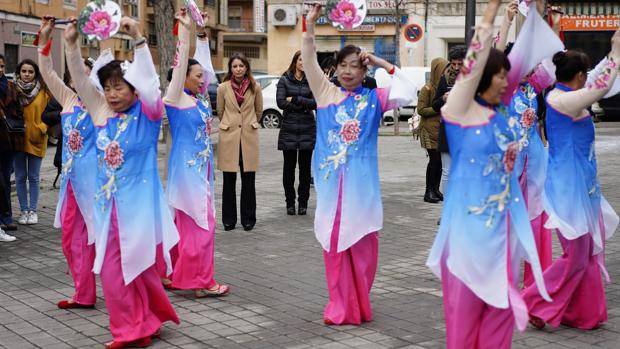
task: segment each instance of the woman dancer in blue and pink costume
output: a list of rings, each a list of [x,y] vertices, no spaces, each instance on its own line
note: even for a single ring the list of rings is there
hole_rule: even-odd
[[[200,38],[196,43],[196,51],[193,60],[188,60],[190,28],[190,18],[183,8],[179,16],[177,55],[170,85],[164,99],[172,137],[172,142],[168,170],[167,194],[168,202],[175,210],[175,222],[180,235],[178,247],[178,256],[175,261],[170,287],[177,289],[193,289],[197,297],[227,295],[229,286],[218,284],[214,278],[215,207],[214,190],[213,154],[210,135],[211,135],[212,110],[206,92],[208,82],[216,79],[211,62],[209,44],[204,28],[198,29]],[[206,24],[207,17],[204,13]]]
[[[537,114],[538,110],[537,96],[555,82],[554,69],[550,60],[545,60],[534,69],[536,70],[520,81],[515,91],[509,106],[508,114],[515,116],[526,132],[526,139],[523,143],[523,148],[519,154],[514,170],[518,177],[521,190],[523,194],[536,244],[542,271],[546,270],[552,263],[552,240],[551,231],[542,224],[547,220],[547,216],[543,209],[542,200],[546,175],[547,153],[541,137]],[[504,19],[497,40],[496,48],[501,51],[505,49],[509,30],[515,15],[519,13],[517,1],[515,1],[506,8]],[[523,278],[524,287],[532,285],[534,281],[530,265],[526,261]]]
[[[492,48],[492,26],[500,4],[500,0],[491,0],[487,6],[482,22],[477,29],[464,62],[464,66],[442,112],[453,160],[450,171],[450,184],[446,197],[439,230],[430,253],[427,264],[436,275],[441,277],[448,348],[510,348],[515,323],[520,330],[525,329],[528,320],[527,311],[516,287],[521,259],[525,258],[532,264],[537,290],[545,299],[549,299],[542,280],[542,273],[525,203],[514,168],[518,153],[527,135],[515,117],[508,114],[507,107],[520,80],[544,58],[552,55],[563,47],[560,41],[546,42],[530,52],[535,42],[534,37],[548,37],[557,38],[535,9],[531,8],[509,60],[502,52]]]
[[[309,85],[317,102],[317,138],[313,164],[317,201],[315,221],[315,235],[323,248],[329,297],[324,313],[324,323],[329,324],[356,324],[372,320],[372,312],[369,296],[377,267],[378,251],[378,232],[382,227],[383,219],[377,159],[378,130],[383,112],[408,103],[416,96],[416,86],[408,81],[396,67],[384,60],[367,53],[362,53],[358,47],[348,46],[340,51],[337,58],[337,69],[342,88],[336,87],[324,75],[317,61],[314,37],[314,25],[321,13],[321,5],[315,5],[307,16],[307,30],[303,35],[302,56]],[[384,68],[393,75],[391,88],[370,90],[360,86],[369,63]]]
[[[52,42],[51,34],[54,29],[54,18],[44,17],[40,28],[38,61],[42,77],[54,97],[64,107],[61,116],[62,136],[62,176],[54,226],[62,229],[62,248],[74,283],[75,291],[72,299],[58,301],[58,307],[62,309],[77,308],[92,308],[96,302],[96,286],[95,275],[92,270],[95,258],[93,207],[94,203],[96,170],[95,131],[90,117],[74,90],[65,85],[54,71],[50,54]],[[86,74],[90,74],[90,68],[80,62],[81,67]]]
[[[552,59],[556,67],[557,85],[546,97],[547,113],[546,121],[549,144],[549,160],[543,200],[544,209],[549,217],[545,224],[545,228],[556,229],[564,253],[543,274],[553,302],[549,303],[542,300],[535,290],[529,287],[524,290],[523,297],[528,307],[532,324],[540,329],[547,323],[554,327],[562,325],[583,329],[593,329],[607,321],[607,312],[602,274],[609,280],[604,264],[605,241],[611,237],[618,225],[618,216],[602,195],[597,176],[597,164],[595,150],[595,130],[591,115],[586,108],[605,96],[616,79],[620,62],[620,30],[612,37],[612,49],[605,61],[592,77],[592,83],[585,84],[590,61],[585,54],[574,51],[560,52]]]
[[[151,342],[151,336],[158,336],[162,322],[169,321],[180,323],[161,283],[154,264],[158,245],[162,244],[164,259],[168,266],[168,272],[172,272],[169,251],[178,242],[178,234],[168,205],[165,199],[157,169],[157,142],[164,108],[159,89],[159,82],[150,53],[136,21],[123,16],[120,27],[136,40],[136,46],[133,63],[114,61],[110,56],[108,64],[100,58],[93,68],[105,93],[100,92],[80,68],[80,56],[76,23],[70,23],[65,30],[68,66],[75,83],[78,94],[88,109],[95,125],[98,165],[94,213],[96,254],[94,272],[99,273],[110,320],[110,328],[114,341],[106,344],[106,348],[123,348],[129,346],[148,346]]]

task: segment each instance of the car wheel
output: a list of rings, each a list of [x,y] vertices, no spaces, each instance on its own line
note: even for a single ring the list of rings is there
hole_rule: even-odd
[[[263,113],[261,123],[264,128],[271,129],[276,129],[280,128],[281,124],[281,118],[280,114],[276,111],[272,110],[268,110]]]

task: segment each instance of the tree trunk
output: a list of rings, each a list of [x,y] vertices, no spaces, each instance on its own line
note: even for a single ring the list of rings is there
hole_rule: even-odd
[[[168,83],[166,78],[168,70],[171,66],[175,55],[175,38],[172,34],[174,23],[174,15],[175,11],[173,1],[169,0],[152,0],[153,9],[155,14],[154,18],[155,22],[155,27],[159,60],[159,74],[161,86],[164,90]]]
[[[395,9],[396,20],[395,29],[396,30],[394,43],[396,52],[394,64],[400,68],[400,47],[401,23],[400,23],[403,10],[406,2],[402,0],[396,0]],[[400,108],[394,109],[394,135],[397,136],[400,134]]]

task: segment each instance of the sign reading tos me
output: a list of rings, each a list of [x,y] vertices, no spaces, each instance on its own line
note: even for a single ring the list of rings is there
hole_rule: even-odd
[[[620,26],[620,16],[616,15],[614,16],[570,16],[562,17],[561,22],[561,31],[616,31]]]

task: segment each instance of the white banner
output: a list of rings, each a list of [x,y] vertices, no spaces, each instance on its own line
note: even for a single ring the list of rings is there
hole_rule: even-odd
[[[265,31],[265,0],[254,0],[254,32],[260,33],[264,33]]]

